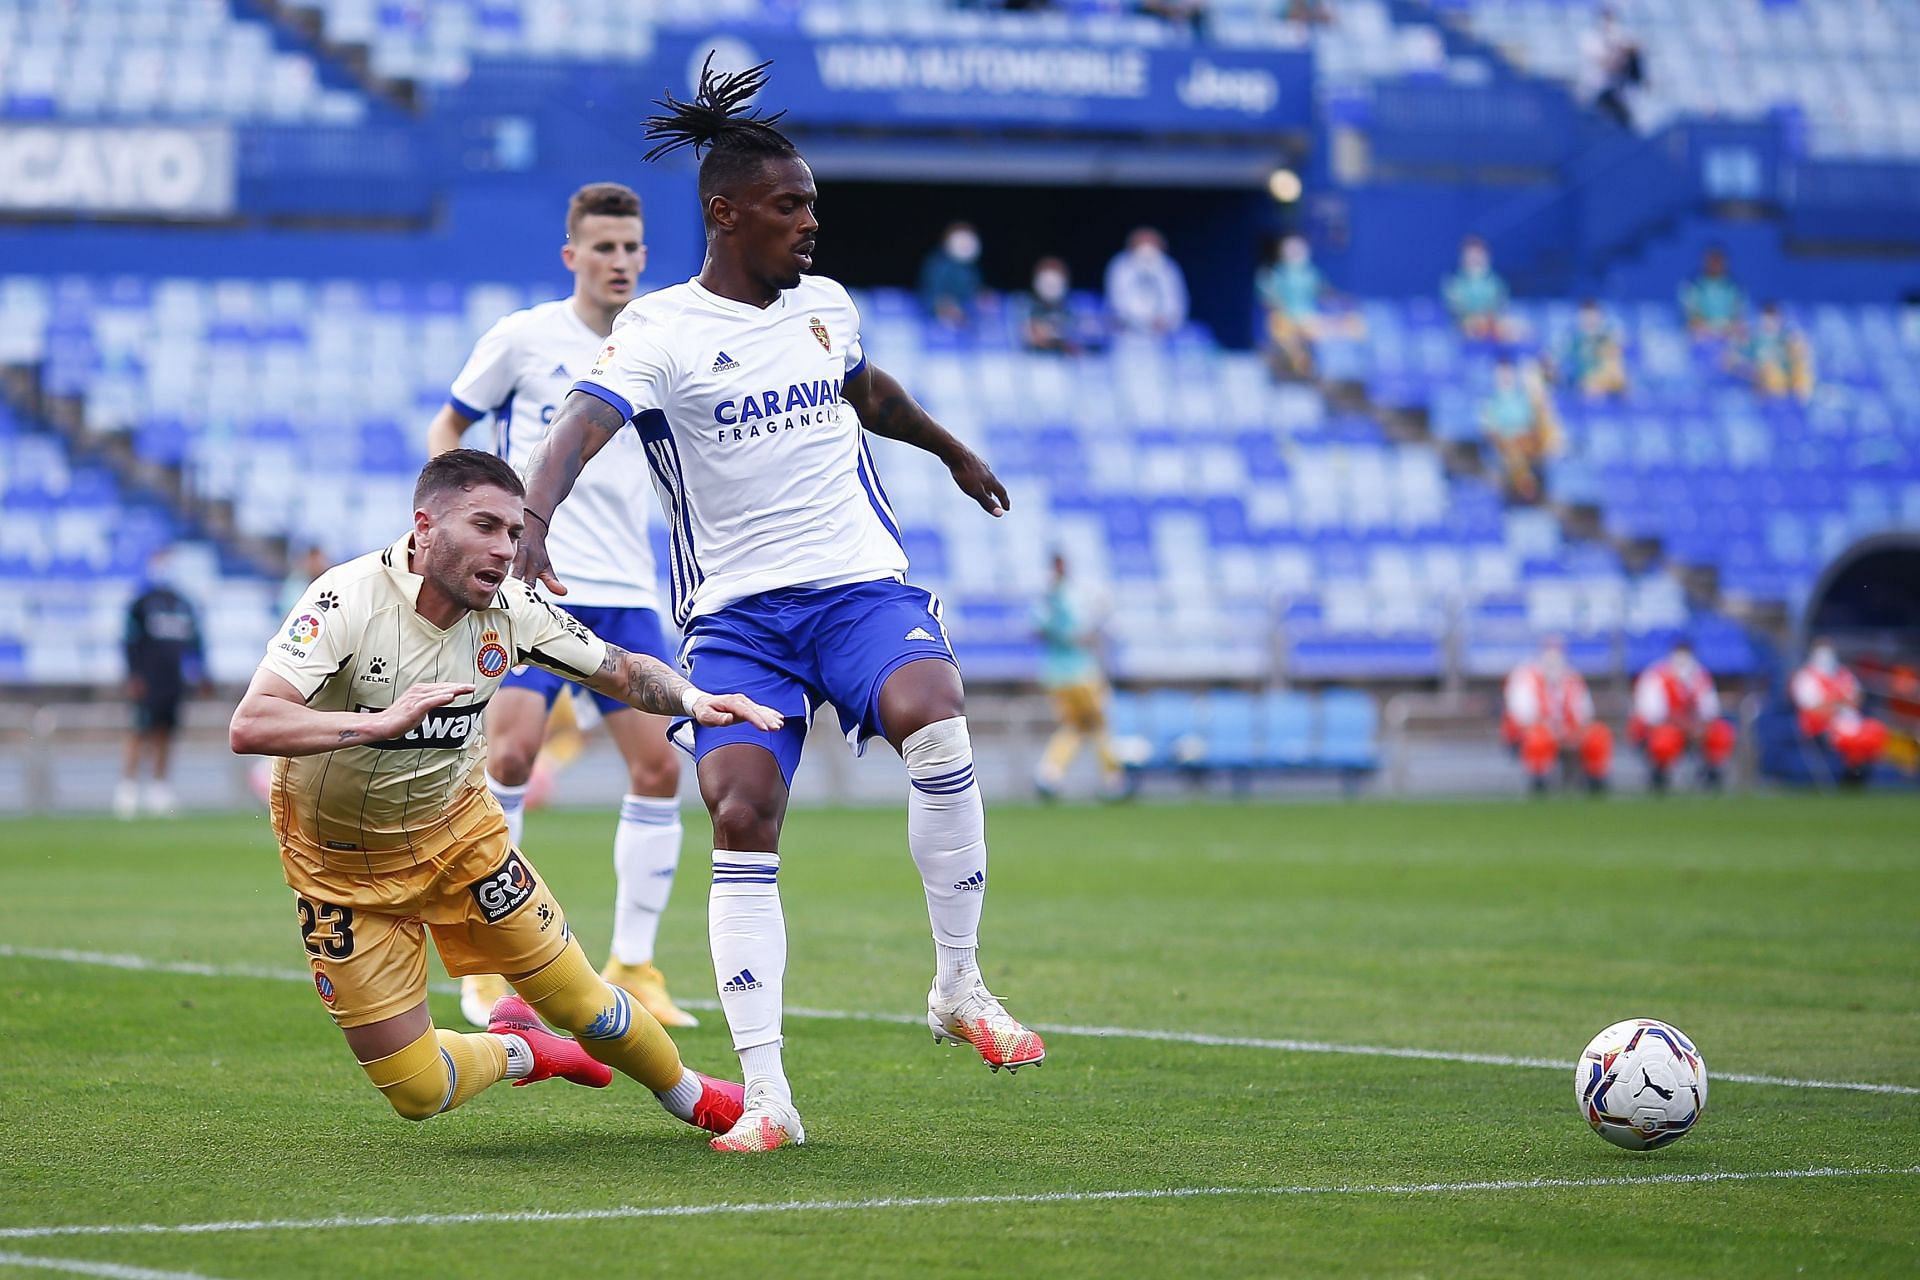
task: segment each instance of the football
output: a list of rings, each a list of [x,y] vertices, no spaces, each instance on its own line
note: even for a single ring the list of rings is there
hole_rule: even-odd
[[[1677,1028],[1655,1019],[1639,1018],[1618,1022],[1604,1029],[1589,1042],[1576,1065],[1574,1085],[1576,1103],[1589,1126],[1606,1141],[1629,1150],[1654,1150],[1671,1144],[1690,1132],[1704,1112],[1708,1096],[1708,1076],[1704,1061],[1695,1045]]]

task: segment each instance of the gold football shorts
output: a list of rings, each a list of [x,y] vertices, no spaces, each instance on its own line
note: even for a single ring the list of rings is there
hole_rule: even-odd
[[[559,905],[524,854],[511,846],[504,818],[494,799],[482,788],[470,788],[451,802],[442,822],[407,849],[370,853],[324,850],[290,823],[281,792],[273,794],[274,826],[280,837],[284,878],[295,894],[298,923],[317,991],[333,1020],[342,1028],[366,1025],[395,1016],[427,996],[426,936],[429,931],[449,973],[457,977],[475,973],[528,974],[554,960],[565,946],[569,931]]]
[[[1108,692],[1103,682],[1096,678],[1055,687],[1050,691],[1057,719],[1062,725],[1081,732],[1096,733],[1105,727],[1104,703]]]

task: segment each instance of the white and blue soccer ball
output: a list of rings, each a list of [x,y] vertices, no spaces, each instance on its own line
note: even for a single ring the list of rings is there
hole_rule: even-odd
[[[1698,1048],[1675,1027],[1656,1019],[1640,1018],[1617,1022],[1593,1037],[1575,1066],[1574,1097],[1584,1119],[1606,1141],[1629,1150],[1653,1150],[1672,1144],[1690,1132],[1704,1112],[1708,1097],[1708,1073]]]

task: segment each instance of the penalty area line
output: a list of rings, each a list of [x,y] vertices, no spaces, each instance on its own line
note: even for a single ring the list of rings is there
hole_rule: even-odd
[[[1168,1201],[1229,1197],[1286,1198],[1333,1196],[1406,1196],[1521,1192],[1539,1190],[1627,1188],[1647,1186],[1920,1175],[1920,1166],[1904,1167],[1816,1167],[1787,1170],[1680,1173],[1637,1177],[1541,1178],[1446,1182],[1228,1187],[1215,1186],[1060,1192],[641,1206],[583,1209],[214,1221],[172,1224],[139,1223],[0,1228],[0,1239],[67,1237],[193,1235],[293,1231],[639,1220],[770,1214],[848,1212],[988,1206],[1039,1206],[1115,1202]],[[140,1276],[171,1276],[177,1273],[139,1272]]]
[[[213,1280],[198,1273],[154,1269],[121,1264],[55,1257],[33,1256],[0,1251],[0,1266],[104,1278],[108,1280]]]
[[[1533,1069],[1572,1070],[1572,1060],[1295,1039],[1246,1037],[1208,1033],[1063,1023],[1035,1022],[1031,1028],[1045,1034],[1286,1052],[1385,1058]],[[0,957],[71,963],[135,971],[218,978],[248,978],[312,984],[309,971],[246,965],[225,966],[196,962],[156,960],[136,955],[0,944]],[[1902,1096],[1920,1096],[1920,1086],[1887,1083],[1812,1079],[1727,1071],[1713,1068],[1709,1078],[1718,1082]],[[919,1016],[790,1006],[784,1011],[789,1017],[923,1027],[925,1019]],[[716,1000],[680,1000],[685,1007],[710,1013],[721,1008]],[[457,994],[456,983],[432,983],[432,991]]]

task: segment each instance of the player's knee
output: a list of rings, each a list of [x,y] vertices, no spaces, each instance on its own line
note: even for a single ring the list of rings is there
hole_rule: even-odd
[[[777,797],[761,797],[734,790],[717,799],[710,808],[717,846],[725,849],[755,851],[773,851],[778,845],[781,810]]]
[[[507,786],[523,786],[529,781],[538,752],[537,745],[529,746],[509,738],[489,742],[487,761],[487,773],[497,781]]]
[[[680,779],[679,763],[670,750],[656,759],[632,760],[628,762],[629,793],[634,795],[669,798],[677,795]]]
[[[443,1111],[452,1099],[453,1081],[451,1064],[440,1048],[434,1032],[430,1027],[415,1041],[393,1055],[361,1064],[370,1080],[399,1115],[408,1120],[423,1121]]]
[[[440,1113],[446,1098],[447,1091],[443,1083],[431,1093],[424,1087],[418,1092],[399,1089],[388,1091],[384,1095],[400,1117],[413,1122],[422,1122]]]
[[[1732,725],[1724,720],[1716,720],[1706,727],[1703,737],[1703,751],[1709,761],[1717,763],[1731,754],[1735,743],[1735,731]]]
[[[970,737],[966,720],[963,715],[956,714],[929,723],[908,735],[901,742],[901,755],[910,777],[920,780],[944,775],[963,767],[970,767],[972,760]]]

